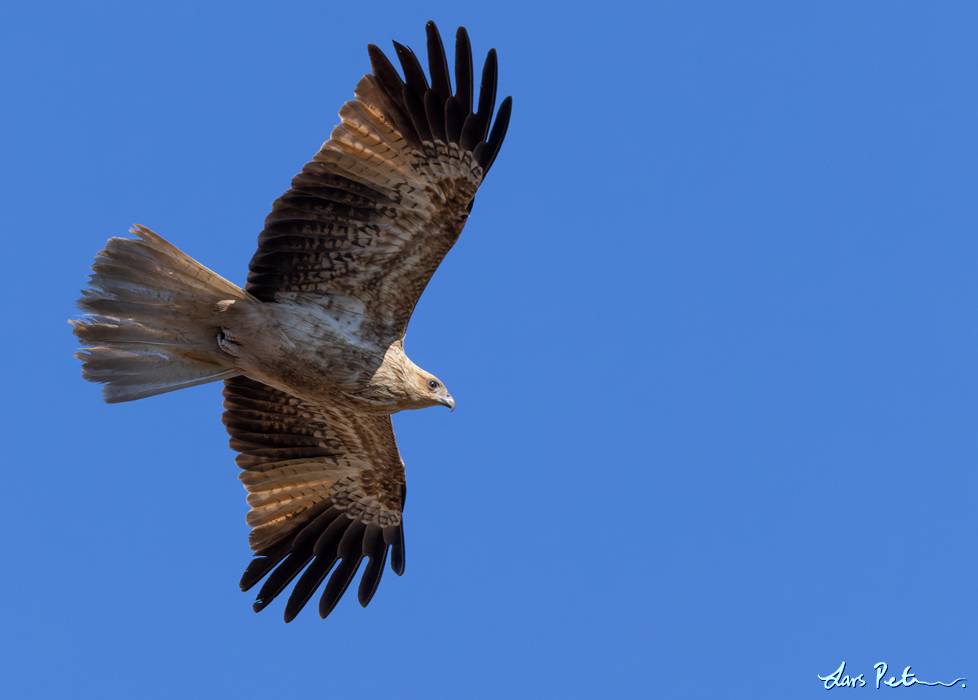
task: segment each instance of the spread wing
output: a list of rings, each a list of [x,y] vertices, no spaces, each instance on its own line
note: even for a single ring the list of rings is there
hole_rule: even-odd
[[[305,568],[291,594],[285,609],[285,622],[292,621],[339,560],[320,598],[320,616],[325,618],[343,595],[365,557],[369,559],[357,593],[362,606],[368,605],[380,581],[388,551],[392,546],[391,569],[400,576],[405,564],[401,514],[405,497],[404,468],[396,445],[390,416],[352,415],[310,404],[244,376],[225,381],[224,422],[231,437],[230,446],[241,453],[235,461],[244,471],[239,476],[248,491],[250,543],[256,555],[241,578],[241,590],[248,590],[272,571],[253,604],[256,612],[264,608]]]
[[[460,235],[478,188],[495,159],[507,129],[511,108],[509,96],[502,102],[490,134],[489,128],[495,101],[497,65],[495,51],[490,51],[484,67],[477,109],[473,110],[472,51],[464,28],[458,29],[455,61],[456,87],[452,94],[447,58],[436,26],[429,21],[427,31],[430,86],[416,56],[407,47],[394,43],[405,77],[404,81],[378,47],[369,45],[372,73],[364,76],[355,89],[356,100],[347,102],[340,111],[341,123],[311,162],[293,179],[291,189],[273,204],[250,266],[246,289],[262,301],[303,298],[329,305],[337,295],[353,299],[365,315],[364,329],[385,346],[403,337],[413,309],[437,266]]]

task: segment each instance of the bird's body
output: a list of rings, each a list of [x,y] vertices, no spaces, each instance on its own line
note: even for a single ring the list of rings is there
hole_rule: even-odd
[[[403,572],[404,468],[394,438],[390,415],[400,410],[455,404],[442,382],[413,363],[404,352],[404,337],[412,311],[436,268],[462,232],[477,190],[500,148],[508,123],[511,101],[505,99],[489,132],[495,97],[495,52],[487,57],[477,108],[473,109],[472,58],[465,29],[457,33],[455,93],[451,88],[447,61],[436,27],[427,24],[430,86],[413,52],[395,43],[405,76],[403,82],[381,51],[370,45],[372,68],[340,111],[341,124],[273,206],[260,237],[244,290],[219,276],[142,226],[132,229],[136,239],[113,238],[95,260],[93,277],[78,306],[90,316],[74,323],[76,334],[87,349],[79,353],[85,378],[104,383],[103,396],[107,402],[127,401],[224,379],[225,421],[248,494],[252,549],[257,551],[240,584],[246,590],[270,573],[254,607],[260,611],[302,571],[285,609],[290,621],[333,569],[320,601],[320,615],[328,615],[365,558],[369,560],[358,593],[364,606],[375,592],[390,547],[394,572]]]
[[[447,403],[451,396],[418,390],[418,378],[423,384],[435,378],[417,366],[405,355],[401,338],[385,346],[360,330],[364,316],[355,300],[333,303],[328,308],[306,301],[261,302],[248,298],[227,303],[221,299],[214,315],[216,344],[227,356],[227,366],[244,375],[313,403],[380,415],[389,415],[402,410],[421,408]]]

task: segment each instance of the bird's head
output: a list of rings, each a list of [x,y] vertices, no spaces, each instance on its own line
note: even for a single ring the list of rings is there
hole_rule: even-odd
[[[431,406],[442,405],[454,410],[455,402],[442,382],[435,376],[419,367],[404,354],[402,341],[398,341],[389,347],[381,366],[374,376],[371,383],[377,392],[395,399],[396,411],[425,408]]]
[[[412,378],[410,390],[412,397],[419,404],[417,408],[439,405],[447,406],[453,411],[456,403],[442,382],[433,375],[419,368]]]

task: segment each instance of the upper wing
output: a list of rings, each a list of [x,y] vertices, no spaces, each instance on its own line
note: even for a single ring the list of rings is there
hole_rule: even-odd
[[[391,568],[400,576],[405,564],[401,514],[405,498],[404,467],[396,446],[390,416],[350,415],[313,405],[243,376],[225,381],[224,422],[231,437],[230,446],[241,453],[235,462],[245,470],[239,475],[248,491],[250,544],[256,555],[242,577],[241,588],[246,591],[275,568],[259,592],[254,608],[257,613],[275,598],[306,565],[312,562],[296,583],[285,609],[285,622],[293,620],[337,562],[341,560],[322,593],[319,612],[325,619],[354,577],[364,556],[370,559],[359,585],[358,598],[364,607],[369,603],[380,581],[389,546],[393,546]]]
[[[367,330],[386,345],[404,335],[411,313],[435,269],[461,233],[477,190],[498,153],[510,119],[511,97],[502,102],[490,134],[489,129],[496,93],[496,54],[491,49],[484,67],[477,111],[473,112],[472,51],[464,28],[458,29],[455,60],[456,90],[452,95],[448,65],[441,39],[433,21],[426,26],[431,86],[413,52],[394,42],[405,76],[405,83],[379,48],[369,45],[372,70],[355,88],[356,100],[347,102],[340,111],[341,123],[311,162],[293,179],[291,189],[275,202],[259,238],[259,248],[251,262],[246,290],[264,301],[295,297],[318,298],[340,295],[353,299],[364,312]]]

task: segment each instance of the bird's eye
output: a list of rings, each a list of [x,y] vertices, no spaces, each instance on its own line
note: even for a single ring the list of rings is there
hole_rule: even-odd
[[[438,389],[439,388],[439,384],[437,381],[433,380],[429,380],[428,383],[428,388],[433,391]]]

